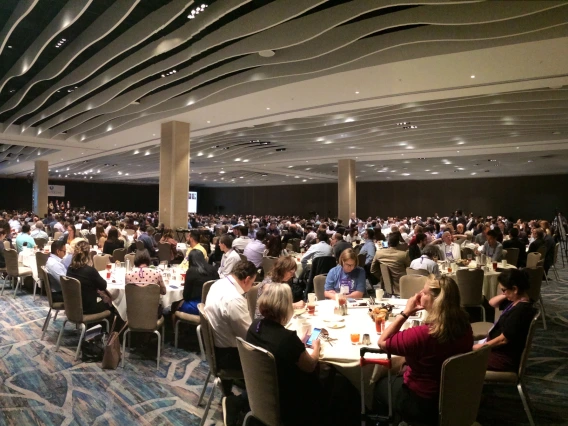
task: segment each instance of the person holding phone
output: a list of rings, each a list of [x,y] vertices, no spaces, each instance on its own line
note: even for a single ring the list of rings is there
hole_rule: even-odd
[[[347,297],[356,298],[362,298],[366,291],[366,278],[364,269],[357,266],[357,256],[352,249],[345,249],[342,253],[339,259],[339,265],[331,269],[326,277],[325,288],[325,297],[328,299],[335,299],[335,295],[341,293],[342,288],[344,288],[343,292]]]
[[[277,370],[280,404],[280,416],[284,424],[303,425],[313,425],[322,424],[321,417],[323,406],[321,397],[323,392],[316,373],[321,348],[319,337],[313,334],[310,337],[312,351],[308,352],[296,332],[284,328],[293,315],[292,294],[289,286],[271,283],[264,286],[264,290],[258,301],[259,309],[263,318],[254,320],[249,329],[246,336],[246,341],[270,352],[275,358]]]

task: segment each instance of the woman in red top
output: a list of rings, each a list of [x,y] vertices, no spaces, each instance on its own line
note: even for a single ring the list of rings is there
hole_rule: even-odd
[[[395,377],[392,382],[393,412],[407,422],[420,422],[420,424],[438,424],[438,406],[441,370],[443,362],[449,357],[471,351],[473,341],[473,335],[467,314],[461,307],[459,290],[454,280],[444,276],[438,280],[431,275],[422,291],[409,299],[404,310],[382,334],[378,343],[380,348],[394,355],[405,356],[404,375]],[[386,409],[388,385],[386,376],[377,383],[374,396],[376,404],[375,408],[381,411]],[[408,317],[423,309],[429,312],[425,324],[402,331],[400,329]]]

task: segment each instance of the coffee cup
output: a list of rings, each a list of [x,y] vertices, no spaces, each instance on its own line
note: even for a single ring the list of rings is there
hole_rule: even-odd
[[[308,303],[315,303],[317,301],[317,297],[316,297],[315,293],[309,293],[308,296]]]

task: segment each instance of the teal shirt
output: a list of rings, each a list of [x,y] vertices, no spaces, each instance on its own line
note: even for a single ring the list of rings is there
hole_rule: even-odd
[[[34,239],[28,234],[26,234],[22,233],[17,236],[16,241],[16,248],[18,253],[19,253],[23,250],[23,246],[24,242],[27,242],[27,246],[28,248],[32,248],[36,246]]]

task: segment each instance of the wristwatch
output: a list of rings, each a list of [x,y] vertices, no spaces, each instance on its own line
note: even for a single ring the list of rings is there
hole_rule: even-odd
[[[401,311],[400,315],[404,317],[406,321],[407,319],[408,321],[409,317],[408,315],[403,312],[405,311]]]

